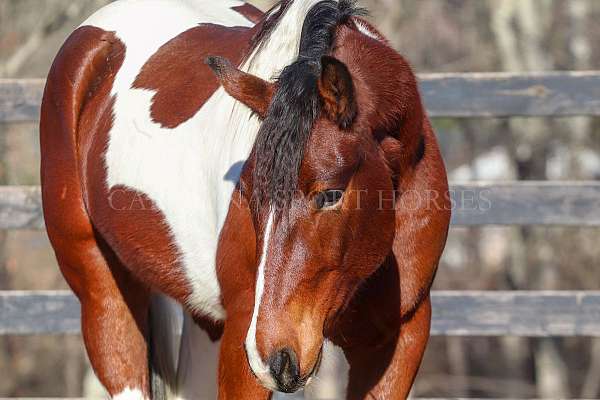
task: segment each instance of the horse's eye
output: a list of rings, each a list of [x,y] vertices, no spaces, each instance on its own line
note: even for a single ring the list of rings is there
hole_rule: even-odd
[[[317,209],[322,209],[332,207],[336,205],[340,201],[342,197],[344,192],[341,190],[327,190],[319,193],[315,197],[315,205]]]

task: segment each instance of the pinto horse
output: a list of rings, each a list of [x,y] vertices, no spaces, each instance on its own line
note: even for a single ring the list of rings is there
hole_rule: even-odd
[[[186,391],[203,356],[192,337],[198,326],[219,342],[218,399],[269,399],[273,391],[293,392],[302,388],[317,371],[325,339],[342,348],[350,365],[348,399],[400,399],[408,396],[428,339],[431,314],[429,291],[446,239],[450,215],[445,168],[411,68],[376,29],[361,18],[361,10],[348,0],[285,0],[266,14],[237,0],[119,0],[98,11],[69,37],[55,60],[48,77],[41,113],[42,189],[46,227],[62,272],[81,303],[83,339],[94,371],[111,396],[120,399],[158,398],[167,395],[197,397]],[[176,301],[186,313],[181,338],[173,329],[165,302],[153,301],[159,295]]]

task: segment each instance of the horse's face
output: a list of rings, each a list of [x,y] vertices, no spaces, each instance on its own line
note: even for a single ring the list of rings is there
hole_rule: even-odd
[[[274,378],[281,388],[288,379],[285,374],[293,376],[292,383],[307,378],[315,368],[324,337],[335,322],[335,317],[348,301],[360,283],[371,275],[389,253],[394,229],[393,210],[390,203],[393,187],[388,168],[374,142],[358,132],[344,131],[328,120],[320,119],[315,126],[306,149],[298,184],[299,190],[292,200],[289,211],[273,220],[270,229],[262,231],[264,272],[264,288],[262,293],[255,340],[259,351],[271,364],[271,372],[280,375],[281,356],[295,360],[296,365],[288,365],[289,371],[283,371],[284,379]]]
[[[294,191],[283,211],[275,208],[272,202],[249,208],[255,226],[258,264],[254,313],[245,343],[250,366],[263,385],[271,389],[292,392],[303,386],[317,368],[324,339],[336,321],[336,317],[348,302],[358,286],[376,270],[390,252],[394,234],[393,179],[381,146],[365,124],[354,123],[356,114],[361,108],[356,102],[352,80],[348,69],[337,60],[326,58],[318,85],[322,113],[315,122],[305,145]],[[278,90],[267,83],[233,69],[221,60],[213,60],[213,66],[227,91],[264,116],[272,94]],[[256,182],[243,182],[251,187]],[[246,170],[245,178],[253,176]]]

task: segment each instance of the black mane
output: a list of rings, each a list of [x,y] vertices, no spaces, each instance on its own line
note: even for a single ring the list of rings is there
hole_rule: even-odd
[[[303,159],[305,146],[310,136],[314,122],[320,116],[321,106],[317,88],[317,82],[321,69],[321,58],[329,54],[334,41],[335,30],[341,24],[346,23],[349,18],[356,15],[362,15],[363,10],[357,8],[352,0],[341,0],[339,3],[331,0],[324,0],[313,7],[307,15],[303,25],[297,61],[285,68],[277,79],[278,89],[274,96],[267,115],[258,133],[254,148],[255,162],[252,199],[257,211],[262,206],[268,204],[276,210],[280,211],[287,208],[297,187],[299,170]],[[265,23],[262,31],[258,33],[257,47],[266,38],[293,1],[288,0],[282,3],[279,11],[270,17]]]

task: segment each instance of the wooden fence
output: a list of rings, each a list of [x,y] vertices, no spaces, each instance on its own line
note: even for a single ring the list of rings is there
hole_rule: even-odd
[[[600,116],[600,72],[556,72],[535,74],[440,74],[419,76],[424,100],[431,117],[541,117]],[[481,336],[600,336],[600,291],[438,291],[433,293],[433,307],[434,313],[432,331],[434,335]],[[497,225],[528,225],[600,227],[600,182],[472,182],[452,185],[451,192],[454,202],[461,207],[455,207],[452,224],[466,226]],[[0,291],[0,334],[51,334],[79,332],[79,307],[71,293],[56,291],[36,292]],[[39,187],[0,187],[0,229],[44,229]],[[23,122],[38,120],[43,80],[0,80],[0,122]]]

